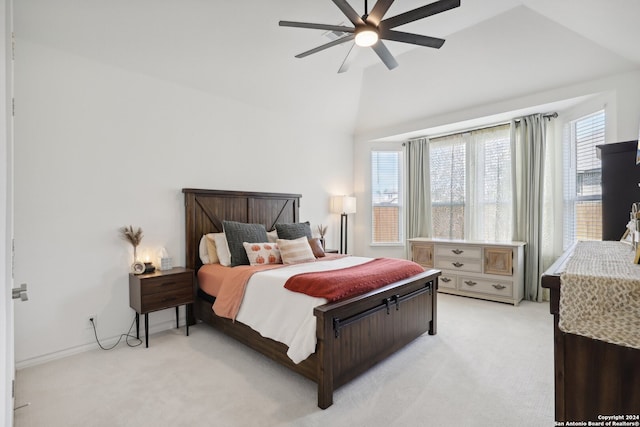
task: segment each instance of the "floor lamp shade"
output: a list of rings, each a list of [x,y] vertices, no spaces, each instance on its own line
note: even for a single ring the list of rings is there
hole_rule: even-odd
[[[356,213],[356,198],[349,196],[333,196],[331,199],[331,212],[338,213],[341,215],[340,235],[340,254],[347,254],[347,243],[348,221],[348,214]]]
[[[331,199],[331,211],[335,213],[343,214],[351,214],[356,213],[356,198],[351,196],[333,196]]]

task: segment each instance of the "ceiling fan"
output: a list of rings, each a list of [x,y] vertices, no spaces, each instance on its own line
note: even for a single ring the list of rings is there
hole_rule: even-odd
[[[364,13],[361,17],[345,0],[332,0],[350,21],[354,28],[341,25],[334,25],[287,21],[279,21],[279,26],[325,30],[345,34],[333,41],[296,55],[296,58],[302,58],[334,46],[349,42],[354,41],[338,72],[343,72],[347,70],[349,65],[348,59],[354,45],[365,47],[371,47],[389,70],[396,68],[398,63],[384,44],[382,40],[387,40],[412,44],[439,49],[445,43],[444,39],[393,30],[393,28],[443,12],[460,6],[460,0],[440,0],[389,18],[382,19],[395,0],[378,0],[369,14],[367,0],[364,0]]]

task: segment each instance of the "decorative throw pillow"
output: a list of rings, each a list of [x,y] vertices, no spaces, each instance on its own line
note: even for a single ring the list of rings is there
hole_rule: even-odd
[[[224,266],[230,266],[231,262],[231,256],[229,251],[228,244],[226,238],[225,233],[213,233],[213,240],[215,244],[216,248],[216,253],[220,264]]]
[[[325,257],[325,253],[323,249],[319,238],[311,238],[313,239],[308,239],[308,242],[311,248],[313,253],[316,258]]]
[[[302,237],[312,238],[312,234],[309,221],[302,223],[276,224],[277,235],[279,239],[292,240]]]
[[[249,265],[249,260],[243,246],[243,242],[247,242],[266,243],[268,240],[265,227],[261,224],[250,224],[231,221],[223,221],[223,227],[231,257],[231,266],[244,265]]]
[[[280,252],[276,243],[250,243],[244,242],[243,245],[251,266],[255,265],[278,264],[282,263]]]
[[[308,240],[308,238],[304,236],[298,239],[290,240],[278,239],[277,243],[281,254],[282,260],[284,264],[292,264],[310,261],[314,261],[315,257]]]

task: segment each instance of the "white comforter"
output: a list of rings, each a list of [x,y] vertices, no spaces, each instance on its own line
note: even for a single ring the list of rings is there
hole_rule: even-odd
[[[242,322],[258,332],[263,336],[285,344],[289,347],[287,355],[295,363],[300,363],[316,350],[316,319],[313,313],[314,307],[325,304],[327,300],[323,298],[312,297],[305,294],[290,291],[284,288],[284,284],[289,277],[302,273],[333,270],[345,268],[361,264],[371,260],[371,258],[350,256],[333,260],[320,261],[293,265],[286,267],[255,273],[247,283],[244,298],[237,315],[236,320]]]

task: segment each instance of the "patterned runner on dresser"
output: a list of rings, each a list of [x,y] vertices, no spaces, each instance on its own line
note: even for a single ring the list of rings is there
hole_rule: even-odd
[[[640,265],[633,264],[634,252],[631,246],[622,242],[605,241],[603,242],[579,242],[561,275],[561,286],[559,327],[562,331],[632,348],[640,349]]]

